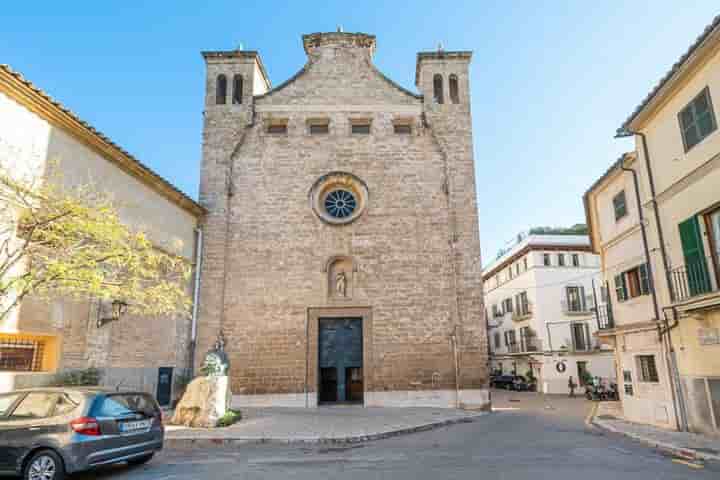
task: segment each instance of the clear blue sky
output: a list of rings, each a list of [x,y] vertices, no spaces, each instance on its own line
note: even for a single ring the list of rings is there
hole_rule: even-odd
[[[18,71],[196,199],[200,161],[204,71],[200,50],[234,49],[240,42],[248,49],[258,49],[275,86],[296,72],[305,62],[299,35],[319,31],[334,31],[339,23],[347,30],[377,34],[376,65],[390,77],[414,91],[415,52],[434,48],[441,40],[447,49],[474,50],[471,74],[481,239],[485,264],[516,233],[536,225],[569,225],[585,221],[581,195],[632,142],[613,140],[614,131],[720,10],[717,0],[566,1],[452,1],[374,2],[276,2],[207,1],[147,2],[8,2],[3,5],[0,60]]]

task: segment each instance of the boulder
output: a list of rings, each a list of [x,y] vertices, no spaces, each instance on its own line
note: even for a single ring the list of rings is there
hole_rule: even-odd
[[[194,379],[187,387],[185,392],[176,408],[170,424],[199,428],[213,428],[217,426],[217,422],[227,411],[230,405],[231,394],[228,377],[224,376],[201,376]]]

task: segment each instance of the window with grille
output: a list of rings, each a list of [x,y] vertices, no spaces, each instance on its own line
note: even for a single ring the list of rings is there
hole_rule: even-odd
[[[659,382],[659,379],[655,361],[655,355],[641,355],[637,356],[637,360],[639,373],[639,380],[643,382],[650,382],[655,383]]]
[[[364,124],[352,124],[351,128],[351,132],[352,134],[356,134],[365,135],[370,134],[370,125],[371,124],[368,123]]]
[[[411,126],[408,124],[395,124],[394,127],[394,133],[397,134],[404,134],[408,135],[411,134]]]
[[[270,124],[267,129],[268,134],[286,134],[287,132],[287,125],[285,124]]]
[[[713,110],[709,89],[705,87],[702,92],[685,107],[679,114],[679,119],[685,151],[689,150],[699,143],[717,129],[716,121]]]
[[[8,338],[6,339],[0,339],[0,371],[10,371],[33,372],[41,371],[44,346],[43,342],[30,340]]]
[[[329,125],[327,124],[311,124],[309,130],[311,135],[322,134],[328,134],[329,132]]]

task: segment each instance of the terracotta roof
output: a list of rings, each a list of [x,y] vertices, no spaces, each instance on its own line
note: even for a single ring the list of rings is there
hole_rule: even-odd
[[[686,52],[679,59],[645,98],[636,108],[618,129],[618,133],[628,130],[630,123],[635,120],[638,115],[646,108],[668,82],[673,79],[683,66],[693,54],[710,36],[716,29],[720,29],[720,15],[718,15],[712,21],[704,30]]]
[[[187,211],[198,217],[203,215],[207,212],[202,206],[146,165],[141,162],[98,130],[80,118],[76,114],[29,81],[18,72],[14,71],[9,65],[0,64],[0,86],[3,86],[2,73],[9,75],[23,91],[26,96],[32,97],[62,116],[67,120],[94,138],[105,147],[103,156],[117,164],[124,170],[135,177],[145,181],[145,183],[173,202],[176,203]]]

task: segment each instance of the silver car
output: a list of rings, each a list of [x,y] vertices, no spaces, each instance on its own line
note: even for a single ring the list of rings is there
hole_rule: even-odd
[[[0,395],[0,473],[19,475],[28,480],[62,480],[65,475],[107,464],[122,462],[140,464],[148,461],[163,447],[164,431],[161,411],[153,396],[140,392],[120,392],[79,387],[20,390]]]

